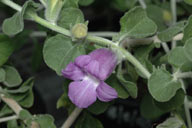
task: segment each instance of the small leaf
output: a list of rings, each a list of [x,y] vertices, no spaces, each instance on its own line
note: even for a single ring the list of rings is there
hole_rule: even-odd
[[[21,120],[25,120],[33,118],[32,117],[32,116],[28,111],[23,109],[23,111],[22,109],[19,113],[19,117]]]
[[[83,23],[84,21],[84,16],[80,9],[74,8],[65,8],[61,10],[60,16],[58,20],[58,25],[64,28],[69,29],[73,26],[78,23]],[[72,14],[74,15],[71,15]]]
[[[4,90],[8,93],[13,93],[11,94],[20,93],[24,93],[31,89],[32,89],[34,79],[33,81],[33,78],[30,78],[22,84],[18,89],[10,89]]]
[[[148,88],[150,93],[154,99],[160,102],[164,102],[169,101],[174,95],[175,97],[176,92],[180,87],[181,89],[181,83],[173,79],[173,78],[170,73],[163,69],[158,69],[154,71],[148,81]]]
[[[177,109],[177,108],[182,106],[184,102],[185,94],[183,90],[184,89],[179,89],[174,97],[169,100],[169,101],[161,103],[163,102],[160,102],[154,101],[155,105],[163,111],[168,111],[166,112],[172,111]]]
[[[125,35],[124,34],[129,37],[138,38],[142,38],[153,35],[156,32],[157,28],[156,24],[150,19],[148,18],[145,10],[140,7],[136,7],[132,9],[129,12],[125,13],[125,14],[120,20],[121,28],[121,32],[120,30],[121,35]]]
[[[90,115],[91,114],[85,113],[78,119],[78,120],[75,125],[75,128],[103,128],[103,126],[101,122],[95,118]]]
[[[140,107],[141,115],[146,118],[149,119],[154,119],[159,117],[160,116],[165,113],[165,112],[157,107],[153,102],[153,101],[152,97],[148,94],[146,95],[142,98],[142,99]]]
[[[75,44],[73,47],[71,39],[66,37],[62,35],[57,35],[55,36],[50,38],[46,40],[43,49],[43,55],[45,63],[52,69],[56,71],[58,75],[61,75],[61,70],[65,68],[67,65],[68,64],[72,61],[78,56],[85,53],[83,46],[79,44]]]
[[[23,107],[28,108],[32,106],[34,102],[34,97],[32,89],[28,91],[26,96],[20,101],[19,100],[19,104]]]
[[[192,38],[191,38],[187,40],[184,46],[184,50],[185,54],[190,61],[192,61]]]
[[[188,22],[184,29],[184,34],[183,32],[184,35],[182,41],[185,43],[188,39],[192,37],[192,17],[191,15],[188,19]]]
[[[15,44],[11,42],[11,40],[7,37],[1,34],[0,37],[0,66],[1,66],[6,63],[10,55],[11,55],[15,48]]]
[[[111,75],[106,81],[110,86],[111,84],[111,88],[112,87],[117,91],[119,99],[120,98],[125,99],[129,97],[129,94],[126,90],[121,84],[118,80],[115,75]]]
[[[179,67],[183,66],[185,63],[189,62],[188,58],[186,57],[184,48],[182,47],[177,47],[173,49],[169,52],[168,57],[168,62],[174,66]]]
[[[39,124],[40,128],[56,128],[56,126],[55,126],[53,117],[50,115],[47,114],[43,115],[36,115],[33,119],[33,121],[37,122]]]
[[[7,124],[7,128],[25,128],[25,125],[22,123],[18,124],[17,120],[9,120]]]
[[[93,3],[95,0],[79,0],[79,5],[83,6],[87,6]]]
[[[5,79],[6,73],[4,69],[2,68],[0,68],[0,82],[3,82]]]
[[[0,117],[2,117],[10,114],[14,112],[5,104],[6,105],[3,105],[0,109]]]
[[[157,35],[159,39],[163,42],[167,42],[172,40],[174,36],[180,32],[182,32],[184,29],[186,22],[187,21],[181,21],[176,24],[163,31],[159,33],[157,34],[159,35]]]
[[[182,128],[186,125],[183,123],[184,122],[179,119],[175,117],[171,117],[167,119],[162,123],[160,124],[155,128]]]
[[[190,5],[192,5],[192,0],[184,0],[184,2]]]
[[[14,67],[10,66],[4,66],[4,69],[6,73],[5,81],[3,82],[6,86],[11,87],[15,87],[21,84],[22,82],[22,80],[18,72]]]
[[[23,31],[24,27],[24,18],[26,11],[29,11],[28,7],[31,5],[34,5],[34,2],[31,0],[29,0],[25,2],[22,8],[21,12],[17,12],[11,17],[4,20],[2,27],[3,32],[8,35],[11,36],[18,34],[19,32]]]
[[[107,109],[112,103],[113,102],[102,102],[98,100],[96,102],[87,108],[87,110],[96,115],[98,115],[104,113]]]

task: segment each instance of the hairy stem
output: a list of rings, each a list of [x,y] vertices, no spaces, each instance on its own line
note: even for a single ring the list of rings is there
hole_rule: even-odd
[[[0,0],[0,2],[1,2],[10,7],[20,12],[22,9],[22,7],[15,3],[9,0]]]
[[[190,109],[188,105],[188,101],[189,103],[187,96],[185,96],[184,103],[185,116],[186,116],[188,128],[192,128],[192,124],[191,119]],[[186,90],[183,80],[180,80],[180,81],[182,85],[182,87],[185,93],[186,93]]]
[[[192,78],[192,72],[184,72],[182,73],[180,72],[175,74],[177,75],[174,77],[182,79],[185,78]]]
[[[138,0],[143,9],[146,9],[147,7],[144,0]]]
[[[172,20],[172,25],[174,25],[176,23],[177,19],[177,14],[176,10],[177,12],[176,7],[176,0],[172,0],[170,1],[171,3],[171,10],[173,19]],[[172,49],[176,47],[176,41],[172,40],[171,47]]]
[[[16,115],[12,115],[14,116],[11,116],[0,118],[0,123],[9,121],[10,120],[18,119],[18,116]]]
[[[64,123],[61,128],[70,128],[70,127],[79,115],[83,109],[78,108],[76,107],[71,114]]]
[[[2,93],[0,96],[3,101],[14,111],[18,116],[19,114],[22,109],[20,105],[14,100],[10,98],[5,97]]]

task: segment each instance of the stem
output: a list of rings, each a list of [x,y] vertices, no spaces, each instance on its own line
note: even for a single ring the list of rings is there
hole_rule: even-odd
[[[20,12],[22,9],[22,7],[15,3],[9,0],[0,0],[0,2],[1,2],[10,7]]]
[[[89,35],[103,37],[112,37],[118,34],[118,32],[104,32],[100,31],[102,32],[89,32]]]
[[[63,124],[61,128],[70,128],[70,127],[79,115],[83,109],[82,109],[76,107],[71,114],[67,119],[64,124]]]
[[[176,73],[175,76],[177,78],[183,79],[184,78],[192,78],[192,72],[186,72],[182,73],[178,72],[180,73]]]
[[[176,10],[177,12],[176,7],[176,0],[171,0],[171,9],[173,20],[172,21],[172,25],[174,25],[176,23],[177,19],[177,14]],[[171,47],[172,49],[176,47],[176,41],[173,40],[171,44]]]
[[[184,105],[185,115],[187,120],[188,128],[192,128],[191,116],[190,112],[189,108],[190,109],[188,105],[188,99],[186,95],[184,101]],[[182,85],[182,87],[185,93],[186,93],[185,85],[184,84],[183,80],[180,80],[180,81]]]
[[[10,98],[5,97],[2,93],[0,96],[3,101],[14,111],[18,116],[19,114],[22,109],[20,105],[14,100]]]
[[[146,9],[147,7],[144,1],[145,0],[138,0],[143,9]]]
[[[11,116],[0,118],[0,123],[9,121],[10,120],[18,119],[18,116],[16,115],[12,115],[14,116]]]

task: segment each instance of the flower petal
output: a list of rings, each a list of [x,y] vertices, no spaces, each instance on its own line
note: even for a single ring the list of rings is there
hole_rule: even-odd
[[[97,78],[101,80],[104,80],[111,74],[115,67],[117,63],[117,58],[115,54],[113,52],[106,48],[100,48],[102,49],[98,49],[90,53],[89,56],[91,57],[91,61],[95,60],[96,61],[98,62],[99,66],[99,71],[95,73]],[[87,69],[88,73],[91,69]]]
[[[72,62],[68,64],[66,68],[62,70],[62,72],[63,76],[69,79],[74,80],[82,80],[83,79],[85,75],[83,71],[73,63]]]
[[[111,87],[104,82],[101,82],[97,88],[96,90],[97,94],[97,96],[99,99],[100,100],[106,102],[110,101],[118,97],[118,95],[115,89]]]
[[[68,95],[70,99],[74,104],[80,108],[86,108],[92,104],[96,101],[96,89],[98,85],[95,84],[99,84],[91,80],[86,78],[82,81],[77,81],[70,83],[69,87],[69,91]]]
[[[82,68],[88,64],[89,64],[90,60],[91,62],[91,57],[88,55],[82,55],[78,56],[75,60],[75,64],[80,67]]]

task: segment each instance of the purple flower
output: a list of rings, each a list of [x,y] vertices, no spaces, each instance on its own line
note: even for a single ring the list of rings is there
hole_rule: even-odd
[[[114,69],[117,63],[117,58],[115,54],[111,51],[105,48],[101,48],[103,49],[98,49],[92,52],[88,55],[82,55],[76,58],[74,62],[69,63],[66,68],[62,70],[62,72],[63,76],[70,79],[75,81],[70,82],[68,95],[70,99],[74,104],[80,108],[86,108],[95,102],[97,98],[102,101],[107,102],[117,98],[117,92],[103,81],[107,79]]]

